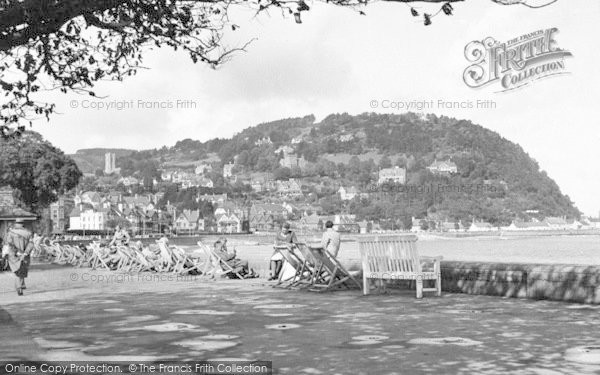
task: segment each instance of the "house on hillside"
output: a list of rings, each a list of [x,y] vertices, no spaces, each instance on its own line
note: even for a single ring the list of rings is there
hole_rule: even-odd
[[[283,157],[284,156],[288,154],[292,154],[294,151],[294,149],[292,147],[285,145],[283,146],[281,146],[274,151],[275,154],[278,154],[283,153]]]
[[[264,137],[259,139],[255,142],[256,147],[257,146],[268,145],[274,144],[273,143],[270,138],[271,137]]]
[[[131,186],[135,186],[140,184],[140,180],[132,176],[128,176],[130,177],[123,177],[119,179],[117,183],[122,184],[127,187]]]
[[[235,165],[232,163],[228,163],[223,166],[223,177],[227,179],[233,177],[233,169]]]
[[[277,192],[279,196],[286,197],[299,197],[303,196],[300,184],[294,179],[290,179],[286,181],[277,181]]]
[[[264,187],[262,182],[257,180],[252,180],[250,185],[251,185],[252,190],[256,192],[262,192],[264,191]]]
[[[453,174],[458,172],[457,165],[453,162],[449,160],[447,161],[439,161],[435,160],[431,165],[426,168],[431,172],[435,174]]]
[[[285,154],[283,157],[279,162],[279,163],[282,167],[291,168],[289,169],[297,168],[302,169],[306,168],[307,164],[307,162],[304,158],[303,156],[299,157],[295,154],[291,153],[289,154]]]
[[[195,174],[198,175],[203,175],[203,174],[212,172],[212,167],[210,164],[206,164],[202,163],[203,164],[198,164],[195,169]]]
[[[196,200],[197,202],[204,201],[212,203],[214,206],[214,204],[226,202],[228,198],[227,193],[222,193],[224,194],[200,194],[198,195]]]
[[[406,169],[397,166],[392,168],[384,168],[379,171],[378,180],[378,184],[390,183],[394,183],[405,184],[406,182]]]
[[[348,201],[346,200],[351,200],[359,194],[358,190],[353,186],[349,188],[346,188],[342,186],[338,189],[337,193],[340,195],[341,200]]]

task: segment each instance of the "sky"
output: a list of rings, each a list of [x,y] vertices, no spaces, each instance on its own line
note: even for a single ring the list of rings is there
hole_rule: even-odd
[[[49,99],[56,103],[59,114],[34,124],[34,128],[54,144],[69,153],[93,147],[145,149],[172,145],[184,138],[206,140],[216,137],[229,137],[243,129],[267,121],[312,114],[319,120],[332,113],[358,114],[363,112],[402,113],[404,109],[381,108],[384,102],[434,101],[435,105],[424,112],[466,119],[492,130],[523,147],[585,214],[597,216],[600,210],[600,183],[598,162],[600,158],[600,106],[595,98],[600,98],[600,49],[596,45],[600,32],[600,2],[595,0],[560,0],[546,8],[532,9],[520,5],[502,6],[488,0],[456,2],[454,16],[437,15],[431,26],[425,27],[419,18],[412,18],[407,5],[399,3],[373,3],[365,9],[366,15],[322,3],[313,3],[300,24],[278,12],[257,16],[247,10],[235,10],[231,18],[241,28],[226,35],[227,44],[238,47],[253,39],[246,52],[237,53],[232,60],[215,70],[201,64],[193,64],[187,56],[168,49],[149,51],[144,60],[145,69],[126,81],[99,84],[94,91],[104,99],[72,94],[53,94]],[[463,72],[469,64],[464,55],[465,46],[472,41],[492,37],[500,41],[506,41],[537,30],[558,27],[555,37],[558,46],[571,52],[574,57],[565,59],[567,74],[537,81],[518,90],[498,93],[499,85],[474,89],[463,83]],[[493,108],[456,108],[438,104],[439,100],[446,102],[494,101]],[[94,109],[92,105],[134,101],[131,108]],[[170,103],[174,108],[143,108],[146,102]],[[440,5],[415,4],[419,12],[434,11]]]

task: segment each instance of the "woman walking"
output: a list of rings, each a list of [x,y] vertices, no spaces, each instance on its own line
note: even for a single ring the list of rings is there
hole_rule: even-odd
[[[23,290],[26,289],[25,279],[28,275],[28,271],[30,263],[30,254],[34,247],[32,239],[33,236],[31,232],[23,226],[23,220],[17,219],[13,228],[9,230],[6,236],[2,252],[4,256],[8,257],[8,263],[11,270],[15,275],[15,285],[18,295],[23,295]]]

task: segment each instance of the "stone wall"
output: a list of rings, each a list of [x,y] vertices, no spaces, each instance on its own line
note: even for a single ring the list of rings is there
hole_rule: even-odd
[[[554,265],[484,263],[444,261],[441,266],[442,278],[442,290],[448,292],[457,292],[471,294],[478,294],[508,297],[556,300],[563,301],[596,304],[600,304],[600,266]]]

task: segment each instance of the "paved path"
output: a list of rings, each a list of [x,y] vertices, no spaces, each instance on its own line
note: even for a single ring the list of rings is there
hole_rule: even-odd
[[[387,294],[375,294],[364,297],[356,290],[322,294],[274,289],[264,280],[220,280],[157,278],[156,274],[128,275],[62,267],[33,268],[25,296],[19,298],[12,289],[11,274],[0,274],[0,305],[6,312],[0,310],[0,357],[48,360],[203,360],[225,358],[272,361],[279,374],[416,374],[425,373],[448,374],[569,374],[600,373],[600,308],[596,306],[454,294],[416,300],[412,292],[389,289]]]

